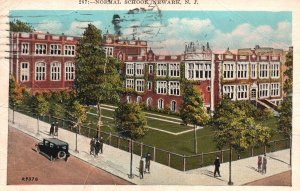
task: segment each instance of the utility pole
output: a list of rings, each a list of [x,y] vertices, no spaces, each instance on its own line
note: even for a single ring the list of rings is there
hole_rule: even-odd
[[[133,147],[132,149],[133,146],[132,141],[133,143],[132,139],[133,141],[132,136],[130,136],[130,150],[131,154],[130,159],[130,171],[129,178],[132,179],[134,178],[134,176],[132,172],[132,168],[133,158]]]
[[[197,153],[197,134],[196,129],[197,131],[197,125],[194,125],[194,150],[196,155]]]

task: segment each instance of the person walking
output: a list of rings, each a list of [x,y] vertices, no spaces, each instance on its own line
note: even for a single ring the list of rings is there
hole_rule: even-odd
[[[102,155],[103,152],[103,148],[104,140],[102,136],[100,138],[100,148],[99,148]]]
[[[52,122],[50,129],[50,136],[53,136],[54,132],[54,122]]]
[[[144,161],[142,157],[141,156],[139,167],[139,173],[140,179],[143,179],[144,167]]]
[[[95,155],[95,138],[92,138],[90,142],[90,155]]]
[[[258,158],[257,167],[258,165],[257,170],[258,172],[262,172],[262,156],[259,155]]]
[[[214,177],[216,177],[216,172],[219,176],[220,177],[221,177],[219,169],[220,167],[220,162],[219,157],[216,157],[215,161],[214,162],[215,168],[214,173]]]
[[[266,154],[264,154],[262,165],[262,173],[265,174],[266,174],[267,168],[267,161]]]
[[[98,155],[100,148],[100,143],[98,139],[97,138],[95,145],[95,156],[99,156]]]
[[[150,168],[151,154],[148,152],[146,156],[146,162],[145,173],[148,172],[146,173],[150,173]]]
[[[57,136],[58,136],[58,123],[57,121],[54,127],[54,135]]]

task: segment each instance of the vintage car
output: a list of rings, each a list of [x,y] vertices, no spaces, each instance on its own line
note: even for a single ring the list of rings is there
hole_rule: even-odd
[[[46,157],[51,161],[57,159],[64,159],[66,162],[70,155],[68,151],[68,143],[67,143],[56,138],[44,138],[43,141],[35,145],[36,146],[36,150],[39,154],[40,153]]]

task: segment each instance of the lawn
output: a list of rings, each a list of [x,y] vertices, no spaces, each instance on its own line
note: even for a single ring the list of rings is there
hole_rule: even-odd
[[[160,129],[172,132],[172,133],[176,133],[192,129],[192,127],[183,125],[184,124],[176,124],[176,123],[180,123],[181,120],[180,119],[176,120],[172,119],[174,120],[164,117],[160,117],[152,115],[146,114],[147,124],[149,126],[153,128]],[[114,118],[114,111],[109,110],[112,108],[106,109],[108,108],[102,108],[102,110],[101,111],[103,116],[110,117]],[[96,124],[96,116],[93,117],[93,115],[89,114],[89,116],[88,120],[92,120],[94,124],[95,122]],[[90,113],[96,113],[96,108],[92,107],[88,109]],[[106,118],[103,118],[103,121],[106,121],[111,122],[111,120]],[[173,122],[161,121],[164,120],[168,120]],[[154,118],[159,118],[163,120],[156,119],[152,119]],[[175,123],[171,123],[174,122],[176,122]]]

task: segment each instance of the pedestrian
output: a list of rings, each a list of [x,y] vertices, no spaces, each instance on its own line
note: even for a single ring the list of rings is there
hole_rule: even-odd
[[[215,161],[214,162],[215,168],[214,173],[214,177],[216,177],[216,173],[221,177],[219,169],[220,167],[220,162],[219,157],[216,157]]]
[[[50,129],[50,136],[53,136],[54,130],[54,122],[52,122]]]
[[[151,154],[148,152],[146,156],[146,163],[145,172],[150,173],[150,168]]]
[[[264,154],[262,166],[262,173],[265,174],[266,174],[267,168],[267,161],[266,154]]]
[[[103,137],[100,137],[100,148],[99,148],[102,155],[103,151],[103,147],[104,141]]]
[[[90,142],[90,155],[95,155],[95,138],[92,138]]]
[[[58,123],[57,121],[54,127],[54,135],[57,136],[58,136]]]
[[[97,157],[100,149],[100,143],[98,139],[97,138],[95,145],[95,154]]]
[[[139,171],[140,175],[139,173],[140,179],[143,179],[144,167],[144,161],[142,157],[141,156],[139,167]]]
[[[258,166],[257,170],[258,172],[262,172],[262,168],[261,170],[262,164],[262,156],[259,155],[258,158],[257,166]]]

